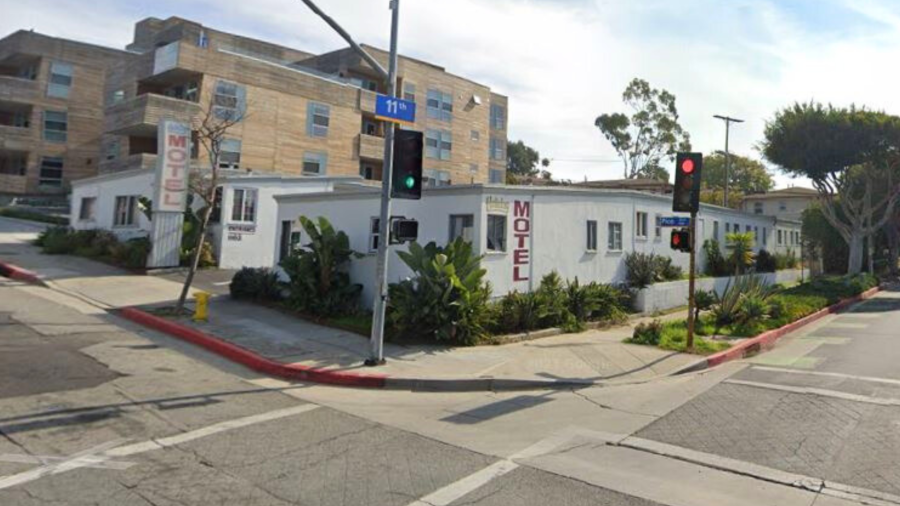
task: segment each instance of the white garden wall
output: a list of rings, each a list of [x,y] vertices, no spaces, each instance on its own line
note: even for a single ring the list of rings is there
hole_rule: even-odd
[[[689,280],[681,280],[669,282],[657,283],[638,291],[635,301],[635,310],[644,313],[652,313],[688,305]],[[718,277],[716,278],[700,278],[696,280],[696,290],[714,290],[717,294],[722,295],[732,277]],[[784,270],[773,273],[763,273],[757,275],[764,277],[768,283],[790,283],[801,279],[801,270]],[[808,280],[810,272],[807,270],[804,275]]]

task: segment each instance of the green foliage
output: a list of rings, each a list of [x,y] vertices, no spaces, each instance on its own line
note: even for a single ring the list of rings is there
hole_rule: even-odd
[[[232,298],[242,300],[263,301],[278,301],[281,297],[281,284],[275,271],[269,268],[256,268],[244,267],[235,274],[229,286],[230,294]]]
[[[764,165],[760,161],[730,153],[729,185],[729,201],[736,192],[743,194],[763,193],[773,189],[775,185],[774,181]],[[724,189],[726,165],[726,157],[724,151],[717,151],[703,157],[703,183],[707,188]],[[717,203],[721,205],[721,198]]]
[[[539,325],[544,328],[559,327],[567,331],[575,331],[582,330],[582,321],[577,320],[575,316],[569,311],[569,302],[567,296],[567,290],[564,286],[562,280],[556,271],[553,271],[543,277],[536,294],[541,309]]]
[[[416,242],[410,243],[408,252],[397,252],[401,259],[414,273],[414,277],[390,286],[388,320],[399,336],[406,339],[427,340],[450,344],[467,345],[476,344],[486,337],[491,315],[488,303],[490,296],[490,286],[482,280],[487,271],[480,266],[481,257],[475,255],[471,244],[460,237],[442,249],[432,242],[423,247]]]
[[[52,227],[44,230],[35,241],[35,245],[40,246],[44,254],[70,254],[105,261],[131,269],[142,269],[146,267],[147,257],[151,249],[150,239],[145,237],[132,239],[121,243],[113,233],[100,229],[76,230],[66,227]]]
[[[726,235],[726,248],[730,251],[729,262],[734,267],[737,274],[747,272],[749,268],[754,264],[754,257],[753,250],[754,236],[753,232],[733,232]]]
[[[776,256],[774,256],[765,249],[759,251],[756,257],[756,264],[755,271],[759,273],[766,273],[775,272],[777,268]]]
[[[775,293],[773,288],[762,277],[748,274],[736,276],[729,281],[725,289],[711,310],[718,327],[742,321],[742,305],[748,298],[753,299],[754,304],[757,300],[765,301]]]
[[[62,216],[56,216],[17,207],[2,207],[0,210],[0,216],[39,222],[53,225],[64,226],[69,223],[69,219]]]
[[[699,320],[700,312],[710,310],[717,301],[717,296],[714,290],[696,290],[694,296],[694,310],[695,312],[694,317],[695,321]]]
[[[311,242],[302,249],[297,249],[280,264],[289,277],[289,304],[296,310],[317,316],[331,316],[346,313],[351,313],[358,309],[357,302],[362,286],[351,283],[346,268],[355,253],[350,247],[347,235],[341,231],[336,231],[326,218],[320,217],[316,223],[302,215],[299,220]]]
[[[802,236],[806,242],[806,249],[822,260],[822,267],[825,273],[842,273],[846,272],[849,260],[849,246],[838,231],[828,222],[823,213],[821,204],[813,203],[803,212],[802,221]],[[840,218],[844,219],[838,204],[835,211]]]
[[[665,90],[652,88],[647,81],[636,78],[629,83],[623,94],[623,102],[633,113],[630,117],[620,113],[603,114],[596,118],[595,125],[610,143],[625,163],[625,178],[631,179],[640,177],[655,178],[664,177],[668,180],[668,174],[661,168],[666,160],[673,160],[677,151],[690,151],[690,135],[680,126],[674,95]]]
[[[786,253],[776,253],[774,260],[777,270],[794,269],[798,267],[799,262],[792,249],[788,248]]]
[[[706,258],[705,269],[705,273],[710,276],[717,277],[728,276],[732,274],[733,270],[722,254],[720,245],[718,241],[714,239],[704,241],[703,248]]]
[[[520,141],[507,143],[507,175],[530,176],[537,176],[539,173],[538,165],[540,160],[540,155],[538,151],[526,145],[523,141],[519,140]]]
[[[686,349],[687,341],[687,324],[683,319],[678,321],[671,321],[664,323],[662,328],[658,347],[662,349],[681,352],[689,351]],[[701,355],[707,355],[721,351],[730,347],[730,342],[707,340],[695,335],[692,352]]]
[[[636,344],[651,345],[655,346],[659,344],[662,335],[663,325],[659,319],[655,319],[650,322],[644,322],[640,323],[634,328],[632,337],[627,341]]]
[[[514,291],[509,293],[493,306],[493,318],[494,326],[492,330],[496,333],[515,333],[532,331],[540,328],[541,315],[543,311],[541,300],[535,292],[522,293]]]
[[[631,252],[626,254],[625,260],[626,272],[626,278],[630,286],[638,288],[643,288],[657,282],[677,280],[683,278],[683,273],[680,267],[674,265],[669,257],[651,253]]]

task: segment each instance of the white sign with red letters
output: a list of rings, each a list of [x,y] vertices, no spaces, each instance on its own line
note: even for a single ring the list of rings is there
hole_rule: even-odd
[[[188,182],[188,173],[190,162],[190,129],[188,125],[172,121],[162,121],[159,126],[159,131],[156,189],[154,201],[154,211],[173,212],[184,212],[187,200]]]

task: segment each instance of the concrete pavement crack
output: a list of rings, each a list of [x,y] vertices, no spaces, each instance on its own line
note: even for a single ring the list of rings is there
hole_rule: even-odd
[[[583,394],[576,390],[572,390],[573,394],[594,405],[602,409],[616,411],[629,414],[641,416],[645,416],[655,418],[659,418],[659,416],[652,414],[626,410],[603,404]]]

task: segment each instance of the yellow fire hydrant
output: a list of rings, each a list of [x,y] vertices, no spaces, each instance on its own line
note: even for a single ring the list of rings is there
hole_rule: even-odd
[[[193,320],[197,322],[208,322],[208,305],[211,294],[206,292],[196,292],[194,296],[196,300],[195,309]]]

